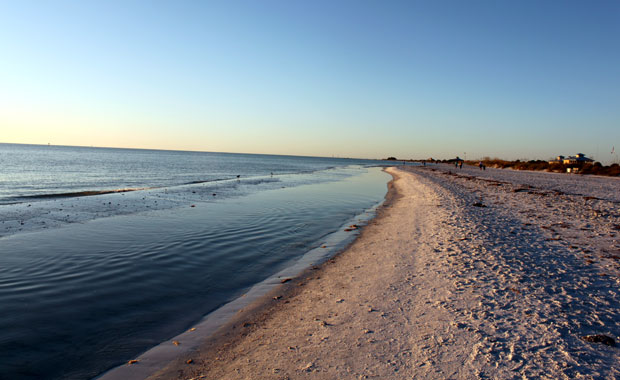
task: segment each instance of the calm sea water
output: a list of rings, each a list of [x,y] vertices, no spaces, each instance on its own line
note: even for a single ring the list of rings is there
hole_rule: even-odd
[[[51,195],[71,195],[82,192],[167,187],[204,182],[223,182],[237,179],[237,174],[243,179],[253,178],[266,180],[274,175],[297,174],[309,173],[351,165],[372,165],[378,162],[363,160],[245,154],[121,149],[32,145],[0,144],[0,161],[1,169],[0,203],[11,203],[19,201],[31,201]]]
[[[122,363],[162,341],[183,331],[207,314],[242,294],[246,289],[288,265],[322,243],[322,239],[383,199],[389,176],[381,172],[376,162],[338,159],[205,153],[36,146],[0,144],[0,220],[4,226],[0,251],[0,379],[88,379]],[[79,196],[123,189],[144,189],[130,192]]]

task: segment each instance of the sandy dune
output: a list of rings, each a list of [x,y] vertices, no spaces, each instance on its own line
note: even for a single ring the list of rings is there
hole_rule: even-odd
[[[179,360],[152,378],[163,379],[401,379],[620,379],[620,348],[581,339],[585,335],[602,334],[617,341],[620,333],[620,241],[620,216],[618,212],[620,183],[617,179],[492,170],[468,168],[456,172],[451,166],[388,168],[395,177],[391,200],[349,249],[304,277],[286,284],[262,309],[240,317],[216,342],[208,342],[203,349]]]

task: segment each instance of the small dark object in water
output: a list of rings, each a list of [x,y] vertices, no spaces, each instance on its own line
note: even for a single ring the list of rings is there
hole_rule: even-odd
[[[240,175],[235,176],[238,178],[240,178]]]
[[[480,202],[477,202],[473,204],[473,206],[478,207],[488,207]]]
[[[582,339],[588,342],[601,343],[612,347],[616,346],[616,342],[613,338],[606,335],[601,334],[598,334],[594,335],[587,335],[582,337]]]
[[[355,230],[359,228],[360,227],[354,224],[352,225],[351,225],[347,228],[346,228],[343,230],[347,232]]]
[[[211,194],[214,196],[216,196],[216,193]]]

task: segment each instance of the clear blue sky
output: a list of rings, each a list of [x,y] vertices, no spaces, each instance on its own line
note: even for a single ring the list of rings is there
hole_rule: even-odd
[[[0,1],[0,142],[106,146],[354,157],[449,158],[466,153],[467,157],[543,158],[582,152],[609,163],[613,145],[620,151],[620,1],[298,1]]]

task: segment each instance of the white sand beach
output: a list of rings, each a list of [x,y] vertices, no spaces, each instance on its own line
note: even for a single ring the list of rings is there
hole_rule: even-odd
[[[187,354],[151,378],[156,379],[559,379],[620,379],[620,253],[620,179],[493,169],[482,171],[470,166],[458,171],[447,165],[430,165],[426,167],[401,167],[387,169],[395,178],[386,203],[378,215],[346,251],[301,278],[286,283],[254,309],[242,314],[201,349]],[[612,338],[616,347],[597,341]],[[601,338],[582,339],[595,334]]]

